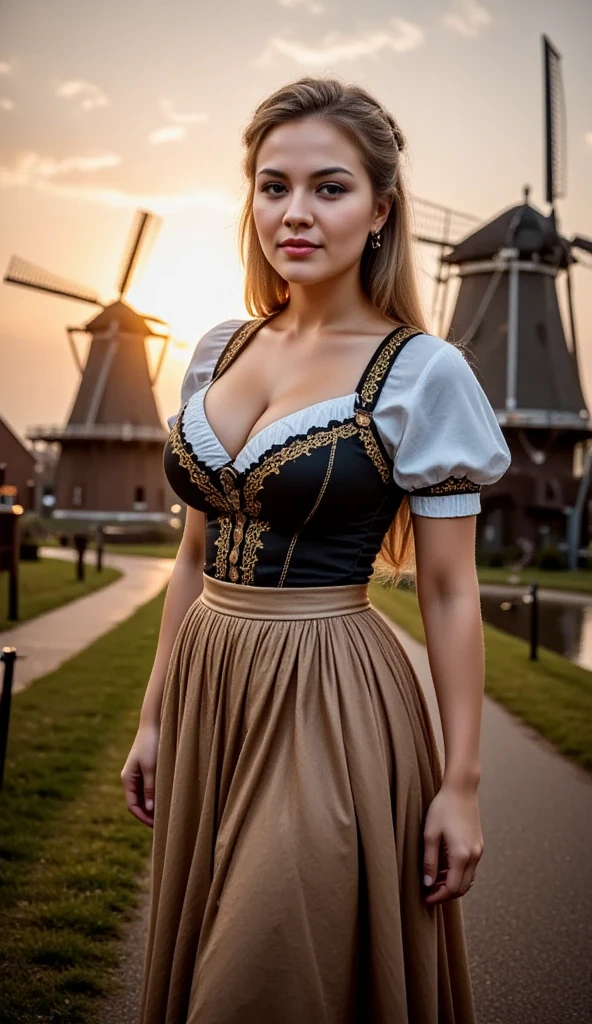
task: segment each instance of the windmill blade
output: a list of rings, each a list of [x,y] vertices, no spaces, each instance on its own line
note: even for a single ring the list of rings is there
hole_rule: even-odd
[[[571,242],[572,247],[575,247],[592,254],[592,240],[581,236],[575,236]]]
[[[73,283],[29,262],[18,257],[12,257],[3,281],[33,289],[92,304],[102,306],[101,302],[96,291]]]
[[[128,247],[123,259],[120,277],[118,285],[119,297],[123,298],[129,287],[139,261],[141,251],[144,246],[151,231],[157,230],[162,219],[146,211],[139,210],[136,215],[136,219],[129,237]]]
[[[149,315],[148,314],[138,313],[143,319],[151,322],[166,326],[169,326],[168,321],[163,320],[155,316]]]
[[[151,383],[154,387],[159,378],[160,374],[169,345],[172,339],[170,335],[162,335],[162,345],[157,364],[151,377]]]
[[[428,201],[418,197],[413,197],[413,210],[415,225],[415,237],[417,241],[427,244],[450,247],[472,231],[476,225],[481,222],[479,218],[473,215],[453,210],[445,206]]]
[[[564,198],[566,194],[566,116],[565,99],[560,61],[561,56],[547,37],[543,35],[545,110],[546,189],[546,201],[553,205],[556,198]]]

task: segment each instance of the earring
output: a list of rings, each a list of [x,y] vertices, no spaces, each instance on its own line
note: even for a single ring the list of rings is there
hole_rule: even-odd
[[[379,232],[370,233],[372,249],[376,249],[381,246],[380,235],[380,230]]]

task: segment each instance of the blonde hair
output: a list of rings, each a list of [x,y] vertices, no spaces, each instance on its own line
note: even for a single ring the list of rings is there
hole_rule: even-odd
[[[381,229],[381,248],[372,249],[369,236],[361,257],[360,278],[363,289],[375,308],[388,318],[427,332],[418,292],[412,248],[410,195],[402,173],[400,153],[405,149],[405,139],[396,121],[365,88],[333,78],[305,76],[283,86],[259,104],[243,132],[242,141],[245,151],[242,166],[249,188],[239,220],[239,249],[245,273],[245,303],[250,316],[266,317],[278,312],[289,303],[289,285],[266,259],[260,244],[253,217],[256,164],[259,148],[266,136],[277,126],[306,117],[316,117],[328,122],[340,130],[357,146],[376,199],[393,200],[387,220]],[[412,525],[408,499],[406,495],[385,536],[374,564],[374,576],[395,583],[415,573],[415,555]]]

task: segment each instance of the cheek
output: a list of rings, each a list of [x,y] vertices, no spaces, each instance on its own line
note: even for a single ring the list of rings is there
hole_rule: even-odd
[[[340,201],[325,212],[322,219],[327,238],[340,246],[357,247],[361,239],[367,236],[369,217],[367,212],[361,203]]]
[[[252,205],[253,215],[256,227],[258,231],[261,235],[265,235],[266,231],[274,230],[278,219],[278,214],[274,209],[273,204],[268,202],[260,202],[255,198]]]

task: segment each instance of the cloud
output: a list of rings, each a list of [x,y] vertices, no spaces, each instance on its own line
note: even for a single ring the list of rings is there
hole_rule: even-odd
[[[0,61],[0,75],[7,75],[11,74],[11,66],[8,62]]]
[[[587,145],[592,147],[592,131],[589,131],[584,134],[584,139]]]
[[[349,36],[338,31],[327,32],[316,47],[293,40],[272,36],[263,52],[252,63],[258,67],[267,67],[275,55],[287,57],[298,64],[313,67],[320,67],[367,57],[374,57],[384,50],[396,53],[403,53],[416,49],[424,43],[424,32],[418,25],[398,18],[391,18],[385,28],[370,30]]]
[[[489,10],[477,0],[454,0],[453,7],[444,17],[444,24],[453,31],[465,37],[475,37],[492,23],[492,16]]]
[[[182,113],[176,112],[173,108],[172,101],[167,98],[161,98],[159,101],[160,108],[165,115],[177,124],[204,123],[209,120],[209,115],[205,113],[190,112],[186,113]]]
[[[15,107],[14,101],[4,97],[0,97],[0,110],[3,110],[9,112],[13,111]]]
[[[98,86],[83,80],[69,80],[60,84],[56,90],[56,94],[59,98],[70,99],[80,98],[80,110],[88,111],[106,106],[109,102],[109,98]]]
[[[33,151],[23,154],[15,166],[9,168],[0,166],[0,187],[7,188],[19,186],[37,186],[42,182],[73,172],[92,173],[119,165],[122,158],[116,154],[110,153],[91,156],[76,156],[58,160],[41,156]]]
[[[309,14],[318,15],[325,13],[326,7],[317,0],[278,0],[280,6],[286,8],[304,8]]]
[[[154,130],[148,136],[149,143],[153,145],[160,145],[168,142],[179,141],[186,137],[187,133],[187,128],[183,125],[173,125]]]

